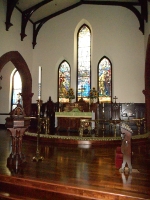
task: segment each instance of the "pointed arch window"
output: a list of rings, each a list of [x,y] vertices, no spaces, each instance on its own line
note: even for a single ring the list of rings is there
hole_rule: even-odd
[[[65,98],[67,97],[65,97],[68,90],[71,86],[71,71],[70,66],[67,61],[64,60],[60,65],[58,71],[58,80],[59,84],[58,91],[59,102],[66,102],[69,100]]]
[[[22,82],[21,77],[18,71],[16,69],[14,73],[13,72],[12,81],[12,90],[11,105],[11,110],[12,110],[17,106],[18,100],[20,97],[20,93],[22,93]]]
[[[99,98],[99,102],[111,102],[112,96],[112,66],[111,62],[108,58],[104,56],[99,62],[98,65],[98,84]]]
[[[88,100],[89,93],[91,85],[91,32],[89,28],[86,24],[85,24],[80,27],[80,28],[77,35],[77,43],[78,41],[77,48],[77,69],[77,101],[79,101],[81,99],[86,100],[84,101]]]

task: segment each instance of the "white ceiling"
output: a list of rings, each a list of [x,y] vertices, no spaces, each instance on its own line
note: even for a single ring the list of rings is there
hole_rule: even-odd
[[[22,41],[26,35],[26,26],[29,20],[33,23],[33,39],[32,43],[34,48],[37,43],[36,41],[39,31],[43,25],[45,23],[52,18],[63,13],[75,8],[81,5],[94,5],[101,6],[99,5],[111,6],[109,5],[116,6],[121,6],[125,7],[129,9],[135,14],[138,19],[140,24],[139,28],[142,32],[144,35],[144,22],[149,20],[148,19],[148,6],[147,2],[150,1],[150,0],[7,0],[7,4],[6,21],[5,23],[7,32],[12,25],[11,21],[11,17],[13,13],[14,8],[16,7],[22,14],[21,16],[22,20],[21,27],[21,31],[20,35]],[[6,4],[6,0],[2,0],[5,2]]]
[[[78,4],[76,3],[81,3],[85,1],[83,0],[49,0],[49,1],[48,3],[47,3],[39,8],[33,12],[30,18],[30,19],[33,23],[38,21],[42,19],[58,12],[58,11],[62,11],[63,9],[70,8],[68,7]],[[48,0],[19,0],[17,4],[17,8],[22,12],[42,2],[44,2],[48,1]],[[114,2],[119,3],[117,2],[135,3],[139,3],[139,0],[86,0],[86,3],[95,3],[93,4],[100,3],[105,3]]]

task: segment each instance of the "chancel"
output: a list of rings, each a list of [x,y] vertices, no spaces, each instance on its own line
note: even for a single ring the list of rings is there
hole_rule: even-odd
[[[123,0],[113,1],[103,0],[79,0],[65,1],[57,0],[35,1],[25,0],[20,1],[12,0],[2,1],[0,3],[0,19],[1,35],[0,40],[1,44],[0,53],[0,186],[0,199],[65,199],[69,200],[88,199],[149,199],[150,195],[150,85],[150,29],[149,12],[150,0]],[[18,95],[20,97],[18,105]]]

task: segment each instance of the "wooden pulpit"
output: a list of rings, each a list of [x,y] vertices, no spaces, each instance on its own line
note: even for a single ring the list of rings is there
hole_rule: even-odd
[[[22,152],[22,138],[26,130],[29,126],[30,124],[30,120],[29,118],[25,118],[25,115],[24,110],[21,104],[18,101],[17,107],[10,113],[10,117],[6,118],[6,127],[10,134],[12,140],[11,147],[11,152],[8,158],[7,159],[7,167],[12,171],[18,172],[19,168],[24,161],[25,163],[25,157]]]

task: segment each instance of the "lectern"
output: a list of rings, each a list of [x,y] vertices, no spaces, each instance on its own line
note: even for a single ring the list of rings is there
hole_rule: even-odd
[[[26,130],[29,126],[30,124],[30,119],[25,117],[24,109],[23,108],[19,101],[15,109],[10,113],[10,117],[6,118],[6,129],[10,131],[10,135],[12,140],[11,147],[11,152],[8,158],[7,159],[7,167],[12,170],[16,172],[18,172],[19,168],[25,160],[25,157],[22,153],[22,138]]]

